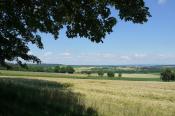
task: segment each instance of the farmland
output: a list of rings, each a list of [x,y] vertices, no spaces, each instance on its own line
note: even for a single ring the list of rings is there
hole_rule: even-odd
[[[62,78],[66,78],[83,79],[90,79],[107,80],[121,80],[138,81],[160,81],[160,75],[156,73],[144,74],[130,74],[124,73],[122,77],[123,78],[118,78],[116,73],[114,78],[110,78],[106,76],[106,73],[103,77],[99,77],[96,73],[92,73],[90,76],[86,74],[77,73],[73,74],[59,73],[55,73],[39,72],[35,72],[19,71],[14,71],[0,70],[0,75],[2,76],[25,77],[44,77],[48,78],[46,77]]]
[[[1,0],[0,3],[0,116],[175,116],[175,32],[173,31],[175,26],[175,0]]]
[[[61,102],[61,105],[70,106],[74,108],[74,113],[76,114],[77,108],[81,107],[82,115],[89,115],[112,116],[137,116],[135,115],[142,116],[174,116],[175,112],[175,82],[161,82],[159,78],[159,74],[123,74],[122,79],[118,79],[118,77],[111,78],[103,77],[97,77],[94,73],[90,77],[86,75],[80,74],[68,74],[46,73],[29,72],[9,71],[1,71],[1,76],[0,80],[1,84],[10,81],[12,85],[19,86],[29,87],[35,85],[31,83],[37,83],[37,81],[45,80],[46,83],[37,85],[37,88],[44,88],[42,86],[52,82],[60,85],[64,85],[68,86],[68,90],[62,88],[46,87],[49,91],[48,96],[52,95],[53,97],[52,99],[60,96],[54,96],[56,92],[60,93],[60,90],[62,91],[61,93],[64,97],[64,99],[72,98],[72,94],[81,95],[81,97],[75,98],[79,100],[76,103],[72,102]],[[59,104],[59,100],[56,100],[50,104]],[[32,99],[36,100],[44,96],[39,96]],[[69,109],[67,109],[66,113],[70,113]],[[67,97],[64,92],[68,92]],[[50,97],[47,97],[49,103]],[[68,93],[71,93],[70,96]],[[59,91],[55,91],[58,89]],[[38,94],[42,95],[42,93]],[[49,109],[48,112],[49,115]]]

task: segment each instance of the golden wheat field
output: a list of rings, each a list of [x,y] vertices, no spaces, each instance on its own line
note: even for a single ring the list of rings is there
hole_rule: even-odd
[[[106,80],[84,79],[78,79],[56,78],[50,78],[35,77],[35,79],[54,81],[61,83],[68,83],[73,85],[71,88],[72,91],[82,94],[85,102],[86,107],[92,107],[96,110],[97,110],[99,115],[102,116],[174,116],[175,114],[175,83],[173,82],[155,82],[133,81],[128,81],[110,80]],[[29,78],[33,78],[31,77],[26,77]]]

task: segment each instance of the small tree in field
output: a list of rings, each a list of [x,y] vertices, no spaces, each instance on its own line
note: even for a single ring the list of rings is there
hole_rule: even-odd
[[[91,71],[86,71],[86,73],[89,77],[91,75]]]
[[[74,68],[72,66],[68,66],[66,67],[67,73],[72,74],[75,72]]]
[[[66,67],[61,67],[60,69],[60,73],[66,73],[67,71],[66,72]]]
[[[107,71],[107,76],[110,77],[114,77],[115,76],[114,72],[110,71],[108,73]]]
[[[55,72],[59,73],[60,71],[60,66],[55,66],[54,71]]]
[[[171,77],[171,81],[172,79],[174,82],[175,78],[175,74],[174,71]]]
[[[118,74],[119,79],[120,78],[122,77],[122,73],[120,71]]]
[[[97,75],[103,77],[104,73],[104,72],[100,70],[101,71],[96,72],[99,74]]]
[[[162,81],[166,81],[175,80],[175,73],[170,69],[165,69],[165,70],[161,72],[161,76],[160,77]]]

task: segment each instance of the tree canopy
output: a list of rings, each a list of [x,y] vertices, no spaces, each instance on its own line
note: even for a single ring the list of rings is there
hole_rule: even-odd
[[[40,59],[33,55],[29,54],[30,49],[28,45],[32,43],[38,47],[38,48],[43,49],[42,40],[39,33],[47,33],[52,34],[55,39],[59,38],[59,33],[61,29],[66,28],[66,36],[69,38],[82,37],[87,38],[93,42],[97,43],[102,42],[106,35],[107,34],[111,33],[113,28],[117,21],[117,17],[113,17],[111,14],[111,9],[115,9],[117,11],[119,18],[125,21],[131,21],[134,23],[141,23],[147,22],[149,16],[151,16],[149,12],[149,8],[145,6],[144,0],[1,0],[0,3],[0,65],[6,65],[5,61],[16,61],[20,64],[22,64],[21,58],[26,61],[31,61],[35,63],[41,63]]]

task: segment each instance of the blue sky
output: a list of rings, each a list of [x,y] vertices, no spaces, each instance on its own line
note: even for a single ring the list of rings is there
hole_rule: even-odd
[[[102,43],[98,44],[90,42],[87,38],[78,38],[70,39],[66,37],[64,31],[61,32],[58,40],[54,40],[52,36],[48,34],[41,34],[44,45],[44,49],[40,50],[34,46],[31,46],[31,53],[37,56],[41,59],[43,63],[53,63],[66,64],[89,65],[115,65],[138,64],[175,64],[175,0],[145,0],[146,4],[149,8],[152,16],[147,23],[143,24],[144,25],[138,24],[134,24],[130,22],[125,22],[119,19],[117,16],[117,11],[112,10],[112,14],[117,17],[118,22],[114,28],[112,33],[106,37],[103,44]]]

